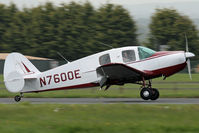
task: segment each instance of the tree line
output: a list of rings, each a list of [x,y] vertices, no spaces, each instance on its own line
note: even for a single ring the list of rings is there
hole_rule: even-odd
[[[109,45],[115,48],[117,47],[141,45],[137,40],[137,32],[136,34],[137,27],[135,21],[128,11],[121,6],[120,5],[106,4],[96,9],[88,2],[81,4],[74,2],[67,4],[62,4],[59,6],[55,6],[51,3],[47,3],[34,8],[25,8],[21,10],[18,9],[14,3],[7,6],[0,4],[0,52],[18,52],[29,55],[59,59],[58,51],[60,53],[69,60],[73,60],[108,49],[111,49],[104,45]],[[151,31],[147,42],[144,42],[143,44],[156,50],[158,50],[160,45],[169,45],[171,50],[184,50],[185,48],[184,33],[186,33],[189,41],[190,51],[194,52],[194,51],[198,52],[198,40],[199,42],[198,32],[192,21],[187,17],[180,14],[175,10],[171,9],[158,9],[151,19],[150,30]]]
[[[181,50],[185,51],[186,43],[186,38],[185,40],[186,36],[188,41],[189,47],[189,51],[193,52],[197,55],[199,55],[199,33],[196,27],[188,16],[183,15],[179,13],[174,9],[156,9],[156,13],[152,16],[150,26],[149,24],[150,31],[150,35],[149,40],[147,45],[152,48],[157,50],[158,49],[163,45],[167,45],[168,46],[168,50]]]

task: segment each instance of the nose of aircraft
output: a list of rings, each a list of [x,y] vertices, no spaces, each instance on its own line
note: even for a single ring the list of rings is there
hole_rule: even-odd
[[[185,57],[187,58],[191,58],[195,56],[195,54],[190,52],[185,52]]]

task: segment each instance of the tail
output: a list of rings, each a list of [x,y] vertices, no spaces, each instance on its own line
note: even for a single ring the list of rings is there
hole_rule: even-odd
[[[4,79],[5,85],[8,90],[8,91],[13,92],[20,92],[23,88],[25,84],[25,80],[28,79],[36,79],[38,74],[41,72],[26,58],[26,57],[19,53],[10,53],[6,58],[4,66]]]

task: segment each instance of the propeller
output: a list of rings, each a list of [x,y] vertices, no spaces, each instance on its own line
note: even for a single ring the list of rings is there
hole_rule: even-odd
[[[190,58],[195,56],[193,53],[189,52],[188,43],[187,37],[185,33],[186,47],[186,49],[185,56],[187,60],[186,62],[187,64],[189,76],[192,81],[191,70]]]
[[[191,72],[191,68],[190,59],[188,59],[187,62],[188,71],[190,79],[192,80]]]

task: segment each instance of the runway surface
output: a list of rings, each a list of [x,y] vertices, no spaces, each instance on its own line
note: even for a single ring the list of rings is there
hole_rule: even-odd
[[[145,101],[140,98],[21,98],[23,99],[19,102],[29,102],[33,104],[45,104],[43,103],[52,104],[114,104],[118,103],[131,104],[199,104],[199,98],[159,98],[159,99],[155,101],[150,101],[152,100]],[[18,102],[15,102],[13,98],[0,98],[0,104],[15,104]]]

